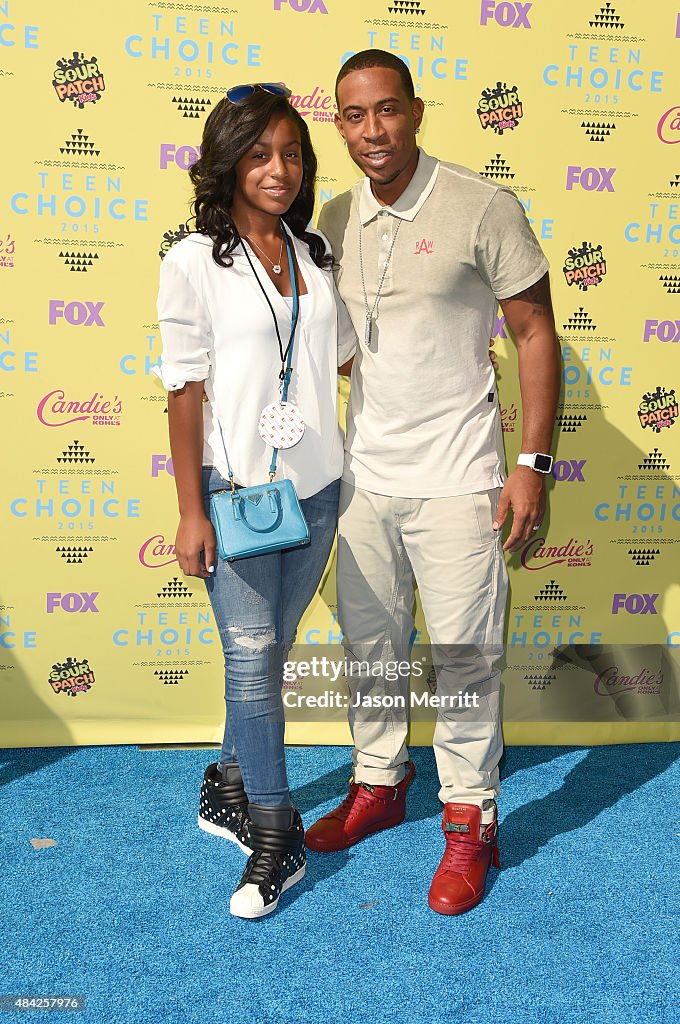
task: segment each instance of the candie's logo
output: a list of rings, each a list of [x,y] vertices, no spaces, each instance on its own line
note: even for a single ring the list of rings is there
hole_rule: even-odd
[[[660,433],[663,428],[669,428],[677,421],[679,413],[678,401],[674,389],[668,390],[659,385],[654,392],[644,394],[638,408],[638,417],[642,428],[650,427],[655,433]]]
[[[614,696],[621,693],[634,691],[641,695],[659,695],[664,679],[662,671],[652,673],[644,669],[632,676],[620,673],[618,666],[611,666],[598,675],[594,684],[595,693],[601,696]]]
[[[566,544],[559,546],[546,546],[545,538],[538,537],[529,541],[522,550],[520,560],[523,568],[534,571],[545,569],[559,564],[563,564],[570,568],[590,566],[593,549],[593,543],[589,540],[582,544],[572,537]]]
[[[680,106],[677,105],[672,107],[663,114],[660,119],[657,126],[657,134],[660,141],[670,145],[680,143]]]
[[[4,237],[0,234],[0,268],[12,268],[15,264],[14,260],[15,246],[15,242],[8,232]]]
[[[496,86],[484,90],[478,102],[477,112],[482,128],[492,127],[497,134],[502,135],[505,130],[511,130],[517,127],[523,115],[523,106],[516,86],[508,87],[505,83],[497,82]]]
[[[119,426],[122,407],[122,401],[117,395],[111,400],[105,399],[104,395],[96,392],[89,398],[83,401],[69,399],[63,389],[55,389],[47,394],[39,401],[36,411],[38,420],[44,425],[50,427],[58,427],[81,421],[91,421],[93,425]]]
[[[93,57],[86,59],[83,53],[73,51],[72,58],[64,58],[57,61],[52,82],[60,102],[71,101],[81,110],[87,102],[95,102],[100,99],[105,89],[104,77],[99,68],[97,58]]]
[[[70,696],[75,696],[79,693],[85,692],[91,688],[95,681],[95,676],[87,659],[81,660],[70,657],[63,663],[54,663],[48,677],[48,682],[56,694],[65,693]]]
[[[579,248],[570,248],[563,269],[566,281],[569,286],[577,284],[580,290],[586,291],[590,287],[601,283],[607,271],[607,266],[602,247],[589,242],[584,241]]]
[[[167,542],[163,534],[150,536],[141,546],[138,553],[139,562],[145,567],[151,569],[160,568],[169,565],[177,561],[176,553],[174,544]]]
[[[500,409],[502,428],[503,432],[514,433],[516,425],[518,410],[516,405],[513,401],[509,407]]]
[[[293,94],[290,98],[290,103],[301,116],[316,122],[334,123],[334,116],[337,110],[333,97],[317,84],[309,94]]]

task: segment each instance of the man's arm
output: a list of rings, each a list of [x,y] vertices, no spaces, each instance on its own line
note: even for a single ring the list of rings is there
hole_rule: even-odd
[[[522,437],[521,452],[550,452],[560,388],[561,363],[550,294],[549,278],[547,272],[540,280],[522,292],[499,302],[517,346],[522,410]],[[511,507],[513,512],[512,528],[503,549],[513,553],[531,538],[534,526],[541,524],[545,510],[545,481],[543,475],[528,467],[518,466],[509,474],[500,497],[493,529],[501,529]]]

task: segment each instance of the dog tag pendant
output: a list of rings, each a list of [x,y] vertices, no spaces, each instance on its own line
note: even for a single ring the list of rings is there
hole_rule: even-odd
[[[365,342],[366,346],[370,351],[372,342],[372,333],[373,319],[371,315],[367,313],[365,324]]]

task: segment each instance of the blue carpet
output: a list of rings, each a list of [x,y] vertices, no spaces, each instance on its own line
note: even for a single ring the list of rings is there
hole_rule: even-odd
[[[213,757],[207,750],[143,751],[128,747],[0,751],[3,849],[1,994],[85,994],[88,1008],[75,1021],[231,1024],[323,1024],[448,1021],[470,1024],[585,1024],[677,1021],[677,910],[679,826],[673,819],[678,793],[678,744],[593,748],[510,748],[505,755],[501,803],[501,871],[491,873],[487,898],[463,917],[445,918],[429,911],[425,895],[443,848],[432,750],[413,749],[417,775],[409,796],[407,823],[395,831],[376,835],[344,854],[310,855],[306,877],[267,919],[250,923],[230,917],[227,900],[245,861],[235,846],[197,830],[195,816],[202,769]],[[349,751],[344,748],[293,748],[287,754],[293,795],[307,826],[346,789]],[[34,851],[30,838],[56,838],[58,846]],[[37,1013],[9,1013],[0,1020],[36,1019]]]

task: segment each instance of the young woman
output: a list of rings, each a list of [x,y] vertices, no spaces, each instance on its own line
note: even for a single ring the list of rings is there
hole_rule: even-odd
[[[205,579],[225,657],[227,721],[221,755],[205,772],[200,799],[199,826],[236,843],[251,856],[229,906],[235,916],[262,917],[276,908],[280,894],[301,879],[305,870],[302,822],[290,799],[285,766],[281,671],[302,614],[316,592],[334,540],[343,453],[336,408],[337,366],[351,357],[356,341],[347,313],[334,291],[329,250],[322,236],[307,229],[313,210],[316,161],[305,122],[288,102],[289,90],[274,83],[232,87],[206,120],[200,159],[191,169],[196,229],[172,248],[162,263],[158,312],[164,350],[158,374],[168,391],[169,428],[180,516],[175,549],[182,572]],[[280,383],[292,328],[294,332],[289,400],[297,406],[305,428],[294,447],[279,448],[276,476],[293,480],[310,533],[309,546],[229,561],[219,558],[210,511],[210,494],[230,488],[230,473],[237,488],[262,484],[267,477],[273,449],[257,430],[262,410],[280,399]],[[299,297],[297,323],[292,315],[294,283]]]

